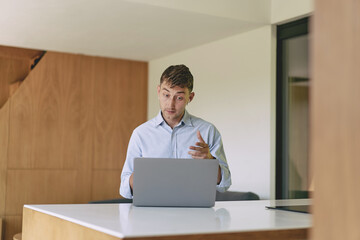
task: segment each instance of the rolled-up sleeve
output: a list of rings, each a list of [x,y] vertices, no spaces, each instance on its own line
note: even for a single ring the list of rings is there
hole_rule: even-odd
[[[209,141],[210,153],[219,161],[219,165],[221,169],[221,175],[222,175],[220,183],[217,186],[217,191],[221,192],[225,192],[231,185],[231,175],[225,154],[222,141],[221,136],[218,130],[214,127],[215,128],[211,130],[214,132],[209,134]]]
[[[143,156],[141,154],[141,150],[138,135],[136,131],[137,130],[134,130],[130,139],[127,151],[127,154],[126,159],[122,170],[121,177],[121,182],[119,191],[120,195],[124,197],[125,198],[132,199],[133,197],[130,187],[129,181],[130,177],[134,170],[134,158]]]

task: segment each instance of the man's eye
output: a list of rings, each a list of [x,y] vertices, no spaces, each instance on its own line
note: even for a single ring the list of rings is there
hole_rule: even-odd
[[[179,97],[177,98],[179,101],[183,100],[183,97]]]

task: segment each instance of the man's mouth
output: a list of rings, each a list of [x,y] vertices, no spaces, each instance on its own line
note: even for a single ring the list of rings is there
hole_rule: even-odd
[[[171,114],[175,113],[175,110],[167,110],[165,111]]]

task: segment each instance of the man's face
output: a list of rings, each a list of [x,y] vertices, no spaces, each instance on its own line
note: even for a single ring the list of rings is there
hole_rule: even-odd
[[[172,127],[176,126],[180,121],[184,113],[186,105],[194,98],[194,92],[190,93],[188,88],[182,88],[178,86],[171,88],[169,83],[165,80],[157,89],[160,106],[164,120]]]

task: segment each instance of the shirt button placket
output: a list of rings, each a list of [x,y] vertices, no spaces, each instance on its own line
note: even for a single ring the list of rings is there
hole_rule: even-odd
[[[171,142],[172,150],[172,154],[173,158],[177,158],[177,151],[176,147],[177,149],[176,142],[176,134],[177,136],[176,132],[176,128],[174,128],[172,134],[172,144]]]

